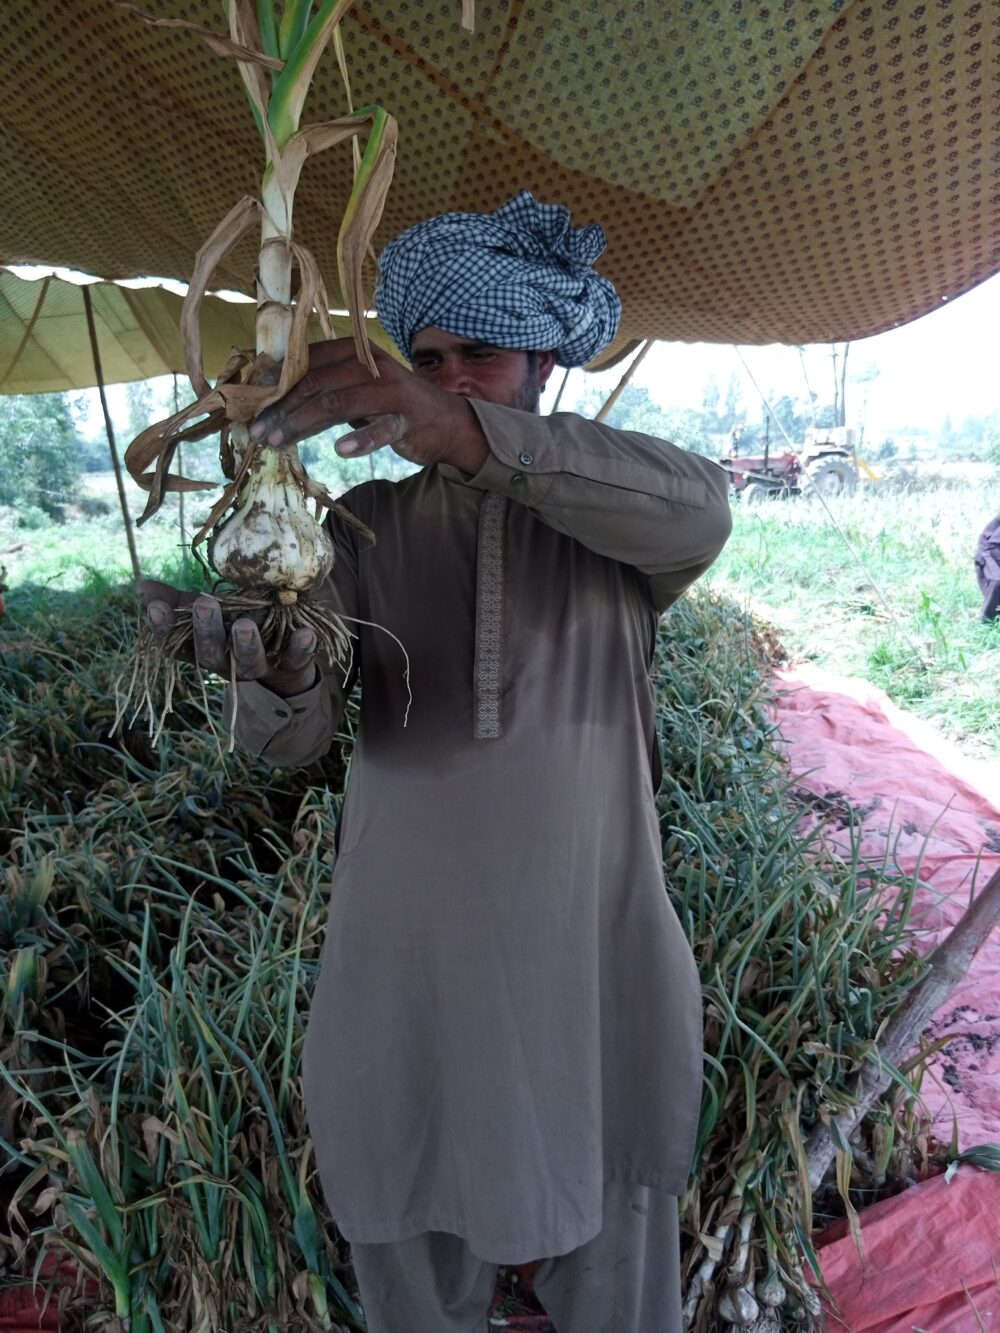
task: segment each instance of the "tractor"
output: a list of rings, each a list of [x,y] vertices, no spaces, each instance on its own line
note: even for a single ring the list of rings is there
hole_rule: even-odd
[[[808,431],[802,449],[794,452],[771,453],[769,423],[767,422],[763,456],[740,456],[737,450],[738,432],[733,433],[729,455],[720,460],[721,466],[729,473],[731,490],[745,504],[756,504],[765,500],[817,493],[825,498],[853,493],[858,483],[855,430],[849,427]]]

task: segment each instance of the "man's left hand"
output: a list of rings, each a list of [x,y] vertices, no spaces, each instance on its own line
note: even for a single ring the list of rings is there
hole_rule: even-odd
[[[371,348],[380,374],[376,380],[358,359],[353,340],[345,338],[310,345],[308,373],[280,400],[266,409],[250,426],[250,438],[277,447],[293,444],[345,421],[358,427],[335,443],[336,451],[343,457],[359,457],[387,447],[421,467],[445,462],[474,475],[488,458],[488,444],[468,399],[427,384],[379,348]]]

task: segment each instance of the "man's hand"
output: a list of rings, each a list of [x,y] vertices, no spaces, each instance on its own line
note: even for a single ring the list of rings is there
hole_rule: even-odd
[[[284,398],[263,411],[250,428],[251,438],[276,447],[296,443],[333,425],[349,422],[356,429],[336,442],[337,452],[345,457],[362,456],[388,446],[411,462],[424,467],[446,462],[472,475],[482,467],[490,450],[468,399],[424,382],[377,347],[371,348],[380,374],[376,380],[358,360],[353,340],[345,338],[310,345],[310,370]]]
[[[175,626],[175,609],[191,605],[194,651],[188,658],[202,669],[230,679],[233,666],[237,680],[256,680],[282,698],[304,693],[314,685],[317,677],[315,632],[302,628],[293,633],[279,662],[274,666],[268,660],[257,625],[250,618],[240,618],[233,623],[228,644],[220,604],[213,596],[187,593],[163,583],[147,580],[137,584],[137,593],[147,612],[147,619],[153,638],[162,643]]]

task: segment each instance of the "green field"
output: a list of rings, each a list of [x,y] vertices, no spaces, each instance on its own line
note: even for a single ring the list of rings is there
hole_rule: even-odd
[[[791,660],[807,660],[838,674],[862,677],[886,690],[896,703],[921,715],[975,757],[1000,757],[1000,712],[996,705],[996,683],[1000,676],[1000,624],[984,625],[979,621],[980,598],[971,563],[977,535],[1000,504],[1000,477],[943,478],[933,487],[885,493],[871,487],[850,498],[831,501],[829,514],[818,501],[798,499],[744,508],[734,503],[734,534],[707,582],[771,625]],[[105,515],[35,530],[0,529],[0,548],[21,547],[0,557],[7,568],[11,611],[37,596],[40,586],[67,589],[128,581],[129,561],[120,518],[114,506]],[[144,573],[197,586],[197,572],[181,541],[176,498],[171,497],[158,515],[137,534]],[[111,475],[88,478],[90,498],[117,505]],[[203,496],[187,499],[188,518],[206,508]],[[143,497],[129,483],[130,503],[140,513]]]
[[[973,555],[978,534],[1000,506],[1000,480],[989,482],[978,479],[891,494],[865,489],[853,497],[829,501],[829,513],[815,500],[796,499],[743,509],[736,503],[734,535],[708,578],[712,586],[750,609],[756,618],[772,625],[790,660],[806,660],[839,675],[861,677],[884,689],[897,704],[919,714],[975,757],[1000,757],[1000,711],[997,707],[997,681],[1000,676],[1000,623],[985,625],[979,619],[981,598],[974,574]]]

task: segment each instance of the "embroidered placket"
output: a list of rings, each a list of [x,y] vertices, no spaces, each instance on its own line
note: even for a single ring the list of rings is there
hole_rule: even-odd
[[[504,557],[504,535],[507,500],[501,495],[489,492],[481,503],[478,532],[476,634],[474,665],[474,738],[479,739],[496,739],[502,735],[502,715],[501,704],[503,661]]]

